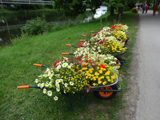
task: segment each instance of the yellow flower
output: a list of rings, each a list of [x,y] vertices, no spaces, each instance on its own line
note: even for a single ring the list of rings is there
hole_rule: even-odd
[[[107,82],[105,82],[107,81],[103,82],[103,85],[106,85]]]
[[[97,72],[95,72],[95,75],[98,76],[100,74]]]
[[[93,86],[96,86],[96,83],[93,83]]]
[[[110,75],[110,71],[108,70],[105,74],[106,76],[109,75]]]
[[[103,73],[102,69],[100,69],[99,72],[101,75]]]

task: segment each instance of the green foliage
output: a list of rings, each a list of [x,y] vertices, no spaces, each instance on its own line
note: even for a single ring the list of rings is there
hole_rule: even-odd
[[[52,26],[48,23],[45,23],[47,22],[43,19],[39,17],[36,18],[32,20],[27,20],[26,25],[22,28],[22,32],[23,30],[26,34],[26,35],[30,36],[31,35],[36,35],[45,33],[49,31],[51,27]]]
[[[128,7],[128,9],[132,9],[134,6],[135,8],[136,0],[131,0],[133,1],[129,1],[126,3],[126,7]]]
[[[95,13],[97,8],[101,7],[99,6],[102,5],[103,2],[107,0],[54,0],[54,2],[55,2],[53,6],[54,8],[59,10],[61,9],[65,10],[64,11],[65,16],[74,16],[74,17],[78,15],[79,14],[83,14],[86,10],[88,8],[92,9],[91,10],[91,12]]]
[[[109,7],[113,6],[116,7],[124,7],[124,4],[122,4],[126,1],[124,0],[108,0],[107,5]]]

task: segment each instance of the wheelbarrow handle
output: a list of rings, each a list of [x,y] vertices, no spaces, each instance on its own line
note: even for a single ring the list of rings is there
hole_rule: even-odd
[[[41,88],[35,85],[24,85],[22,86],[17,86],[17,89],[21,89],[32,88],[36,88],[40,89]]]
[[[88,35],[82,34],[82,36],[86,37]]]
[[[62,53],[62,55],[74,55],[74,53]]]
[[[87,40],[80,40],[80,42],[85,42]]]
[[[25,85],[21,86],[17,86],[17,89],[24,89],[29,88],[29,85]]]
[[[42,67],[42,64],[38,64],[34,63],[33,66]]]
[[[75,46],[70,44],[66,44],[66,46],[67,46],[78,48]]]
[[[97,31],[89,31],[92,33],[97,33]]]
[[[62,55],[69,55],[69,53],[62,53]]]
[[[66,46],[73,46],[70,44],[66,44]]]
[[[34,63],[33,66],[42,67],[44,67],[49,68],[49,67],[45,65],[39,64]]]

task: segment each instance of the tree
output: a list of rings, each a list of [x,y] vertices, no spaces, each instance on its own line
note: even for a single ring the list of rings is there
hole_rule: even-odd
[[[55,9],[61,10],[59,9],[62,9],[63,10],[65,15],[68,16],[74,16],[74,17],[78,15],[78,14],[82,14],[87,10],[85,9],[90,8],[91,10],[91,12],[95,13],[97,8],[99,8],[105,0],[54,0],[54,5],[53,5]]]
[[[122,17],[123,13],[124,7],[126,3],[127,2],[130,0],[125,1],[127,0],[54,0],[54,2],[55,2],[53,6],[55,7],[53,8],[60,10],[61,8],[64,12],[66,16],[74,16],[74,17],[78,15],[78,14],[82,14],[87,10],[85,9],[90,8],[91,10],[91,12],[95,13],[97,8],[99,8],[102,4],[103,2],[107,2],[107,5],[110,9],[110,15],[114,15],[114,9],[117,8],[118,10],[118,16],[121,15]]]

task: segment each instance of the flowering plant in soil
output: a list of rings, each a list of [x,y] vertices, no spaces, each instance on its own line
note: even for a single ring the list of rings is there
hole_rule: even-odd
[[[93,34],[89,41],[93,43],[94,42],[100,41],[104,39],[102,38],[104,38],[111,35],[111,32],[109,31],[107,32],[98,32],[94,37]]]
[[[82,54],[84,55],[90,53],[95,53],[97,52],[99,54],[117,54],[122,53],[126,51],[126,48],[124,48],[124,43],[119,41],[113,36],[110,36],[105,38],[101,41],[90,44],[89,42],[84,42],[83,45],[82,44],[80,48],[76,48],[78,49],[73,53],[77,56],[81,56]]]
[[[100,62],[98,63],[103,64],[105,63],[111,66],[112,69],[116,70],[120,68],[120,63],[117,62],[117,58],[110,54],[102,54],[101,47],[99,46],[93,45],[95,46],[90,47],[92,48],[87,47],[83,47],[77,48],[78,49],[74,52],[76,59],[81,59],[83,61],[87,61],[92,60],[92,62]]]
[[[107,27],[102,28],[99,32],[92,35],[90,36],[92,36],[89,41],[93,43],[99,41],[101,41],[105,38],[111,36],[115,36],[117,40],[122,41],[127,39],[125,32],[127,32],[128,28],[128,26],[127,25],[119,24],[114,24],[116,25],[112,25],[111,28]]]
[[[110,66],[105,63],[106,64],[101,64],[98,62],[95,63],[89,64],[86,63],[84,67],[80,70],[79,69],[79,73],[85,76],[87,80],[88,78],[89,80],[89,84],[92,86],[101,86],[109,84],[114,83],[115,78],[119,76],[114,72]]]
[[[127,38],[125,32],[121,31],[111,31],[112,36],[116,37],[116,39],[122,42],[123,41],[127,40]]]
[[[61,92],[66,93],[66,92],[70,92],[74,94],[76,91],[80,91],[81,90],[86,88],[84,87],[87,87],[89,82],[84,75],[78,73],[77,70],[76,68],[75,70],[75,65],[68,60],[68,58],[66,58],[61,61],[59,60],[55,61],[50,69],[47,68],[45,72],[43,74],[39,75],[37,79],[35,80],[35,84],[36,82],[38,87],[39,86],[42,90],[43,88],[43,93],[48,95],[49,96],[54,96],[54,99],[55,101],[58,100],[58,94],[61,94]]]
[[[115,41],[106,41],[100,46],[101,54],[117,54],[122,53],[126,51],[126,48],[123,48],[123,46],[119,45],[119,43]]]
[[[71,61],[70,62],[68,58],[64,58],[62,61],[58,60],[54,62],[50,69],[48,67],[46,70],[43,74],[39,75],[37,79],[35,79],[35,83],[42,89],[43,89],[43,93],[51,97],[56,101],[58,100],[58,95],[62,93],[66,93],[70,92],[74,94],[75,92],[80,91],[86,89],[87,86],[98,86],[105,85],[113,83],[115,78],[118,76],[114,70],[106,63],[102,64],[99,62],[93,62],[92,58],[87,61],[86,60],[84,61],[80,59],[82,58],[77,58]]]
[[[111,31],[115,31],[113,30],[126,32],[128,31],[128,26],[126,25],[120,24],[116,24],[111,26]]]

